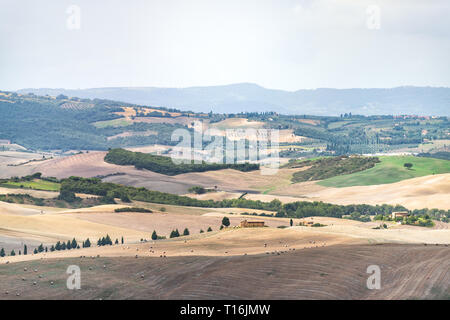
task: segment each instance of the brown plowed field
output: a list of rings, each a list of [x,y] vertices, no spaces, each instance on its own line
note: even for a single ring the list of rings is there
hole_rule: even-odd
[[[223,257],[199,256],[159,258],[161,257],[76,258],[30,261],[0,266],[0,299],[426,299],[433,298],[448,299],[450,279],[450,251],[448,247],[437,246],[385,244],[383,245],[342,245],[307,249],[274,254]],[[81,290],[67,290],[66,285],[67,275],[66,270],[69,265],[78,265],[81,270]],[[381,288],[377,290],[369,290],[366,286],[367,278],[371,275],[366,273],[368,265],[378,265],[381,270]]]

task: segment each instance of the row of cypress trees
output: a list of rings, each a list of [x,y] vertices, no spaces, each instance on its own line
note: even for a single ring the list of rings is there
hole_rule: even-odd
[[[80,249],[80,245],[74,237],[73,239],[66,242],[62,241],[58,241],[55,245],[52,245],[49,249],[41,243],[38,247],[34,249],[33,253],[36,254],[43,252],[47,252],[50,250],[50,252],[63,250]],[[112,245],[112,241],[109,235],[105,236],[107,237],[103,237],[98,240],[97,245],[101,246],[106,245]],[[91,247],[91,242],[89,238],[81,243],[82,248],[86,248]],[[5,257],[6,255],[5,249],[1,247],[0,252],[0,257]],[[23,255],[28,255],[28,248],[26,244],[25,244],[23,249]],[[10,256],[15,256],[16,254],[14,249],[10,252]],[[119,239],[115,239],[115,244],[119,244]],[[124,239],[122,236],[121,241],[123,245]],[[20,255],[22,254],[21,250],[17,253]]]

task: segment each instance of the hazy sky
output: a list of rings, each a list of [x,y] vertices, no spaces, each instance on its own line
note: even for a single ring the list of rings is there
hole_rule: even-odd
[[[450,1],[446,0],[225,0],[70,0],[0,0],[0,90],[13,90],[29,87],[80,88],[115,86],[147,86],[178,87],[253,82],[269,88],[292,90],[323,87],[347,88],[354,87],[390,87],[406,85],[427,86],[450,86]],[[78,30],[77,9],[80,9]]]

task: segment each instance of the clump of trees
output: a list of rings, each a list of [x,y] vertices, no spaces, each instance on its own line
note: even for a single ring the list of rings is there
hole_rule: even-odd
[[[208,191],[204,188],[200,186],[194,186],[190,188],[187,190],[191,193],[199,194],[203,194],[207,192]]]
[[[76,196],[74,192],[65,187],[61,187],[60,193],[58,197],[56,198],[59,200],[68,201],[66,202],[72,203],[77,201],[81,201],[81,198],[77,197]]]
[[[259,164],[244,163],[230,164],[209,163],[203,162],[200,164],[196,164],[192,159],[191,163],[183,164],[175,164],[170,157],[148,154],[139,152],[135,152],[119,148],[109,150],[104,159],[106,162],[119,165],[133,165],[138,169],[146,169],[155,172],[168,175],[174,175],[191,172],[201,172],[225,169],[233,169],[246,172],[246,171],[259,170]]]
[[[408,216],[404,217],[398,217],[394,218],[390,215],[377,214],[374,218],[374,220],[383,221],[393,221],[408,225],[413,225],[425,227],[430,227],[434,226],[434,223],[431,216],[425,213],[426,214],[422,214],[412,211]]]
[[[370,216],[368,215],[362,215],[358,212],[352,212],[349,216],[345,216],[342,218],[353,220],[364,222],[368,222],[371,221]]]

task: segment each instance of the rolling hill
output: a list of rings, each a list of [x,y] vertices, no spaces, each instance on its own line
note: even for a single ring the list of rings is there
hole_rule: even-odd
[[[274,111],[287,114],[334,115],[349,113],[365,115],[401,114],[439,115],[450,116],[450,88],[416,87],[405,87],[374,89],[340,89],[324,88],[309,90],[288,91],[268,89],[252,83],[235,84],[219,86],[178,88],[136,87],[123,87],[79,89],[57,89],[45,88],[35,89],[31,88],[19,90],[20,93],[32,93],[40,95],[50,94],[55,96],[61,94],[83,98],[92,98],[108,99],[146,105],[153,105],[186,109],[198,112],[230,113],[249,112]]]
[[[347,175],[342,175],[323,180],[317,183],[323,186],[330,187],[336,187],[367,186],[372,185],[387,184],[422,176],[446,173],[450,173],[450,161],[446,160],[408,156],[383,156],[378,158],[382,161],[374,166],[375,167],[362,171]],[[405,162],[413,164],[412,168],[408,169],[404,167]]]

